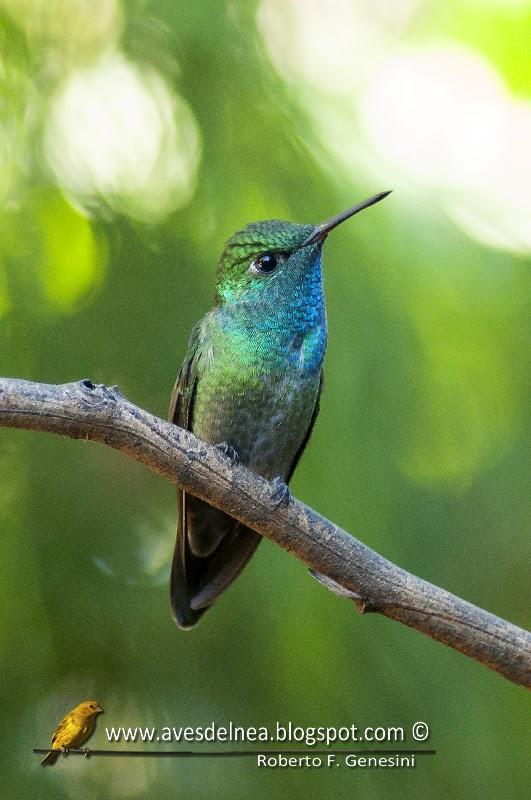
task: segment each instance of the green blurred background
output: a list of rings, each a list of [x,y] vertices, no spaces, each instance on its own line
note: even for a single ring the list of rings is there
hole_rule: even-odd
[[[297,496],[409,570],[523,626],[529,622],[528,449],[531,216],[531,4],[525,0],[328,0],[175,3],[170,0],[0,0],[0,374],[50,382],[83,378],[117,384],[130,399],[163,417],[192,325],[211,305],[215,263],[225,238],[249,220],[278,217],[314,223],[377,191],[393,187],[392,198],[344,226],[325,246],[325,274],[330,335],[321,416],[292,485]],[[105,447],[2,429],[0,433],[0,557],[1,791],[3,797],[120,798],[361,796],[365,798],[526,797],[529,789],[529,699],[524,691],[449,649],[382,617],[357,617],[352,606],[320,588],[299,561],[265,541],[245,573],[192,633],[181,633],[170,619],[167,582],[175,519],[174,490],[146,470]],[[89,695],[106,707],[91,746],[105,746],[103,725],[270,724],[291,720],[297,725],[409,725],[419,719],[429,723],[438,755],[409,770],[258,770],[252,761],[62,760],[43,772],[30,748],[45,745],[62,713]]]

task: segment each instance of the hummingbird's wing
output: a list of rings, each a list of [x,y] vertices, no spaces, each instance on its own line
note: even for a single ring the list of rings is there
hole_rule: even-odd
[[[288,484],[309,441],[318,415],[320,410],[320,399],[323,387],[324,379],[324,372],[322,368],[319,377],[319,385],[315,404],[308,428],[299,448],[292,462],[286,478],[286,483]]]
[[[187,628],[193,627],[205,611],[239,574],[261,541],[261,536],[207,503],[184,492],[178,491],[178,531],[173,557],[170,581],[170,596],[173,615],[180,627]],[[194,402],[198,375],[198,363],[205,346],[201,322],[192,331],[188,351],[175,385],[170,402],[169,418],[174,423],[188,430],[192,430]]]
[[[181,627],[192,627],[198,620],[201,615],[190,610],[190,587],[189,583],[191,570],[188,562],[193,559],[187,539],[186,522],[187,495],[184,491],[177,490],[178,508],[177,536],[174,549],[170,581],[170,596],[172,611],[175,619]],[[201,331],[200,323],[193,328],[190,338],[189,347],[173,390],[170,401],[169,420],[185,429],[190,430],[197,379],[197,362],[201,354]]]

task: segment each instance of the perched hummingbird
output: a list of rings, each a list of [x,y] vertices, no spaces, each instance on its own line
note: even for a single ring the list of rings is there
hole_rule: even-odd
[[[321,261],[323,243],[329,233],[346,219],[385,198],[390,192],[382,192],[319,225],[304,225],[275,220],[250,223],[226,243],[217,267],[215,306],[192,330],[187,353],[172,394],[169,419],[209,443],[218,445],[231,458],[276,484],[275,497],[289,497],[288,484],[310,436],[319,410],[327,332]],[[180,628],[193,628],[201,616],[239,574],[260,543],[260,535],[205,502],[181,491],[178,495],[178,533],[173,557],[170,588],[172,612]]]

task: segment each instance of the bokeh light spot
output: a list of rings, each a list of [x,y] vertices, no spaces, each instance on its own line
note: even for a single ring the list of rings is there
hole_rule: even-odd
[[[60,196],[54,195],[43,200],[38,204],[37,217],[41,229],[42,251],[42,278],[45,295],[52,306],[62,311],[72,311],[83,296],[98,283],[104,265],[102,251],[98,247],[89,221],[75,210]]]
[[[503,84],[496,73],[484,59],[454,45],[423,50],[405,49],[390,57],[377,72],[363,99],[361,109],[363,122],[369,138],[380,154],[402,171],[426,183],[458,187],[468,184],[484,173],[492,159],[496,158],[503,141],[505,91]]]
[[[328,95],[345,95],[352,98],[352,91],[364,81],[374,68],[375,63],[383,56],[392,39],[406,28],[422,0],[358,0],[355,4],[349,0],[329,0],[324,14],[322,3],[317,0],[263,0],[258,10],[257,20],[269,57],[279,73],[290,82],[320,90]]]
[[[48,70],[55,72],[94,58],[95,54],[106,50],[117,40],[122,28],[122,14],[119,0],[37,0],[0,0],[0,8],[5,11],[23,33],[31,50],[46,62]]]
[[[200,153],[199,131],[192,113],[182,98],[178,97],[155,70],[137,66],[118,53],[105,56],[89,68],[77,71],[58,92],[52,103],[45,136],[45,156],[59,184],[81,204],[91,207],[104,200],[113,209],[141,220],[155,221],[188,202],[194,189]]]

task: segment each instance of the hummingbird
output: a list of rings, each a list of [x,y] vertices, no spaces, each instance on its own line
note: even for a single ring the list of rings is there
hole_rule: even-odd
[[[297,224],[278,220],[252,222],[229,238],[223,250],[216,271],[215,307],[193,327],[187,352],[171,396],[169,420],[207,442],[219,447],[232,462],[242,464],[273,483],[272,499],[279,502],[289,502],[288,484],[308,442],[319,411],[319,403],[323,382],[323,362],[327,340],[327,326],[322,273],[322,246],[330,232],[346,220],[390,195],[389,191],[377,194],[318,225]],[[173,617],[181,629],[193,628],[204,613],[240,573],[257,548],[262,537],[222,511],[183,491],[178,491],[178,529],[171,569],[170,594]]]

